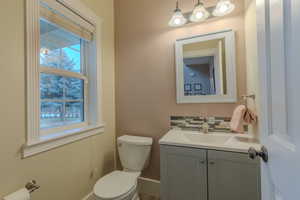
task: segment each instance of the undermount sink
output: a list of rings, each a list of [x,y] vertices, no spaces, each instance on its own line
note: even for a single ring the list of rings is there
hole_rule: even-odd
[[[253,138],[246,134],[239,134],[220,132],[211,132],[206,134],[194,131],[180,130],[172,129],[159,140],[160,145],[168,145],[181,146],[197,148],[206,149],[210,149],[226,151],[240,152],[247,153],[249,148],[249,147],[253,147],[258,150],[262,147],[257,140]]]
[[[235,138],[234,136],[234,140],[238,141],[236,142],[245,143],[259,143],[258,139],[253,138],[249,138],[236,136]]]
[[[232,137],[228,135],[214,134],[210,133],[206,134],[200,133],[185,133],[184,136],[189,142],[194,143],[199,143],[216,144],[223,144],[227,142],[227,141]]]

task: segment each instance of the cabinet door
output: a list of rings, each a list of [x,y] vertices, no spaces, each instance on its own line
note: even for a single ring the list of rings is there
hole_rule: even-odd
[[[161,153],[161,196],[162,200],[207,200],[207,173],[206,150],[197,149],[193,148],[177,147],[173,146],[161,145],[160,149]]]
[[[209,200],[260,200],[260,167],[259,160],[250,160],[247,154],[239,153],[226,152],[210,150],[208,152],[208,173],[209,195]]]

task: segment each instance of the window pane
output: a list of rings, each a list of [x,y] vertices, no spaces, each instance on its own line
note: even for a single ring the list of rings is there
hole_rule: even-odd
[[[64,86],[65,82],[64,77],[50,74],[41,73],[40,80],[40,91],[41,99],[56,99],[56,100],[65,98],[64,97]]]
[[[41,105],[40,124],[40,128],[51,128],[60,126],[64,125],[64,118],[63,111],[64,103],[58,102],[42,102]]]
[[[41,73],[40,83],[41,99],[41,112],[40,116],[41,122],[40,128],[53,128],[61,126],[65,126],[70,124],[82,122],[84,121],[84,81],[80,79],[67,77],[56,75],[51,74]]]
[[[40,18],[40,32],[41,36],[40,41],[41,46],[40,49],[40,64],[44,66],[56,68],[70,71],[80,73],[84,70],[81,69],[81,38],[77,36],[72,33],[67,31],[52,23],[50,23],[46,20]]]
[[[84,121],[84,109],[83,102],[67,102],[65,106],[65,120],[66,124],[79,123]]]
[[[80,79],[75,78],[71,78],[67,77],[65,79],[66,96],[64,97],[69,100],[78,100],[83,99],[84,93],[83,95],[84,88],[83,90],[84,85],[84,81]]]
[[[40,128],[44,129],[47,128],[52,128],[69,125],[71,124],[83,122],[84,120],[84,103],[82,102],[52,102],[46,101],[41,103],[40,125]]]

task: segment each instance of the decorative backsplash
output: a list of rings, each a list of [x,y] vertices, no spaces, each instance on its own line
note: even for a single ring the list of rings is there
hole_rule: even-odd
[[[174,129],[189,130],[198,131],[202,131],[202,125],[205,121],[205,117],[193,116],[171,116],[170,118],[171,124],[171,128]],[[209,125],[209,131],[212,132],[226,132],[230,133],[231,132],[230,127],[230,122],[231,118],[229,117],[207,117],[207,122]],[[245,127],[245,131],[249,130],[248,129],[246,125]]]

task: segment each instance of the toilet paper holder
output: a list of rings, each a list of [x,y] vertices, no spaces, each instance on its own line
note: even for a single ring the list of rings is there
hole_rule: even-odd
[[[25,187],[30,193],[31,193],[40,188],[40,187],[35,180],[32,180],[26,184]]]

